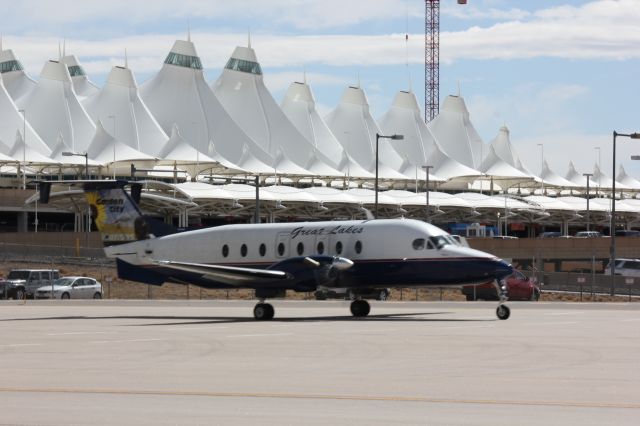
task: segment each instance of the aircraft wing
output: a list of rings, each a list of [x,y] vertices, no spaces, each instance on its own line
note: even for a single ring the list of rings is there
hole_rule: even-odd
[[[171,269],[199,274],[206,278],[231,285],[243,286],[248,283],[257,284],[289,279],[291,278],[290,274],[283,271],[263,269],[204,264],[161,260],[154,260],[153,263],[160,266]]]

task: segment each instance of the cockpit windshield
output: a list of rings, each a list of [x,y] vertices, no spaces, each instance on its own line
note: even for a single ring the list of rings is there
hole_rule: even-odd
[[[429,240],[433,246],[439,250],[448,245],[458,245],[458,243],[452,238],[448,235],[436,235],[438,236],[433,236],[429,237]]]

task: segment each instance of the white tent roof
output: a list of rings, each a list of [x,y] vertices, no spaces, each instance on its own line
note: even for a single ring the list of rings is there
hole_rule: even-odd
[[[586,177],[577,171],[572,161],[569,161],[569,165],[567,174],[566,179],[572,182],[579,187],[586,188]],[[595,188],[599,187],[598,181],[595,181],[592,175],[589,179],[589,184],[591,188]]]
[[[339,176],[343,174],[334,168],[335,163],[320,151],[297,129],[280,108],[264,84],[262,72],[254,51],[251,47],[237,46],[221,75],[212,86],[215,94],[226,110],[247,135],[263,149],[276,159],[275,167],[286,174],[287,164],[292,163],[311,174],[327,176]]]
[[[263,150],[241,130],[226,111],[205,81],[200,60],[196,52],[195,46],[191,41],[176,40],[161,69],[155,76],[140,87],[140,94],[155,118],[165,132],[170,133],[173,125],[177,124],[184,139],[201,152],[206,153],[213,158],[221,157],[239,167],[256,172],[273,172],[273,158]]]
[[[342,99],[335,109],[325,118],[329,127],[345,149],[349,156],[365,169],[373,173],[375,169],[375,154],[376,134],[383,134],[378,125],[370,114],[368,101],[362,88],[349,86],[343,93]],[[379,177],[389,179],[413,179],[413,176],[405,175],[398,171],[406,168],[410,164],[397,153],[388,140],[380,138],[379,143]]]
[[[94,137],[92,139],[87,151],[90,158],[102,164],[107,164],[120,163],[128,169],[131,162],[138,167],[150,167],[157,162],[155,158],[132,148],[123,142],[116,139],[104,129],[101,121],[98,120]]]
[[[62,135],[59,135],[55,146],[50,156],[51,158],[59,163],[66,165],[77,166],[85,166],[86,163],[90,166],[99,166],[103,164],[89,158],[85,160],[84,156],[79,155],[69,156],[65,156],[61,154],[64,152],[73,152],[69,146],[64,142]],[[84,152],[78,153],[75,154],[84,154]]]
[[[400,155],[408,159],[411,165],[420,167],[429,163],[427,155],[434,143],[434,139],[421,117],[420,110],[415,95],[411,92],[401,91],[396,94],[390,109],[378,120],[381,129],[385,135],[402,134],[404,138],[402,141],[391,141],[391,144]]]
[[[443,179],[449,180],[464,177],[467,177],[463,180],[466,182],[482,175],[482,173],[477,170],[467,166],[459,162],[443,152],[438,143],[435,142],[429,155],[429,163],[434,166],[434,171],[435,175]]]
[[[509,187],[524,182],[533,180],[533,178],[504,161],[498,156],[492,144],[489,148],[489,152],[485,157],[479,170],[495,180],[499,180],[502,187]]]
[[[415,168],[421,169],[423,165],[432,165],[429,154],[433,151],[435,143],[434,138],[422,118],[416,97],[413,92],[400,91],[396,95],[390,109],[379,119],[380,126],[385,135],[402,134],[405,139],[398,141],[389,141],[402,158],[407,159],[409,164],[401,171],[406,175],[410,175]],[[430,180],[437,181],[445,180],[431,171]],[[419,176],[424,176],[424,172],[420,172]]]
[[[542,163],[544,164],[542,178],[545,184],[551,185],[559,187],[571,188],[581,186],[569,180],[562,177],[551,170],[546,160]]]
[[[329,128],[316,109],[314,96],[310,87],[306,82],[295,82],[290,85],[281,105],[282,110],[303,136],[330,161],[330,165],[346,175],[365,178],[374,177],[371,173],[367,171],[349,157],[343,147]]]
[[[41,168],[61,164],[48,156],[42,154],[27,144],[26,147],[20,131],[16,131],[15,142],[9,153],[9,156],[16,159],[29,165],[41,166]]]
[[[25,116],[20,112],[9,94],[3,84],[3,75],[0,74],[0,141],[10,148],[15,141],[15,135],[16,131],[21,131],[26,130],[26,137],[27,145],[42,154],[48,156],[51,152],[50,148],[44,143],[38,134],[34,131],[29,122],[28,110]],[[27,120],[25,123],[25,117]]]
[[[640,189],[640,181],[628,175],[625,170],[623,165],[621,163],[619,167],[619,172],[617,176],[616,181],[630,188],[635,189]]]
[[[159,165],[174,165],[187,171],[193,178],[203,171],[213,169],[234,169],[240,172],[245,171],[229,163],[221,165],[219,161],[197,150],[185,141],[180,134],[178,127],[174,125],[171,136],[162,149],[158,152],[157,157],[161,159]]]
[[[16,100],[24,96],[32,90],[36,86],[36,82],[26,74],[21,63],[15,56],[11,49],[6,50],[2,50],[1,37],[0,39],[0,63],[5,70],[2,74],[5,86],[12,99]]]
[[[451,95],[446,97],[438,115],[431,121],[427,125],[433,135],[445,153],[457,161],[471,168],[478,168],[481,163],[480,159],[481,153],[482,140],[478,134],[470,120],[470,117],[463,98],[459,96],[453,96]]]
[[[94,122],[101,120],[107,123],[116,138],[138,151],[154,156],[161,150],[168,140],[168,136],[162,129],[140,97],[137,84],[134,75],[130,69],[125,67],[114,66],[109,74],[105,85],[99,93],[83,102],[84,107]]]
[[[599,188],[604,188],[611,189],[613,185],[613,181],[612,178],[604,174],[599,167],[597,163],[594,164],[593,175],[592,179],[596,182]],[[631,189],[623,184],[616,182],[616,190]]]
[[[61,132],[64,139],[74,152],[86,151],[95,131],[95,125],[82,106],[75,93],[67,67],[63,63],[56,61],[48,61],[44,66],[37,86],[25,96],[17,100],[16,104],[27,111],[28,119],[32,126],[50,148],[55,146],[58,136]]]
[[[98,93],[100,89],[95,84],[90,81],[81,65],[75,55],[67,55],[62,57],[61,61],[67,65],[73,84],[77,96],[83,99],[94,95]]]

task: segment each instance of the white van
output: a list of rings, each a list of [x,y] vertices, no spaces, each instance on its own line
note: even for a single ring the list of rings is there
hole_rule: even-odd
[[[634,277],[640,277],[640,259],[624,259],[620,258],[615,260],[615,274],[618,275]],[[606,268],[604,272],[605,275],[611,275],[611,265],[609,264]]]

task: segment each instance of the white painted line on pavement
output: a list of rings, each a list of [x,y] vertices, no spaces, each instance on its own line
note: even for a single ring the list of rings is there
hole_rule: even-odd
[[[35,346],[41,346],[45,344],[41,343],[23,343],[21,344],[8,344],[0,345],[0,347],[16,347]]]
[[[76,335],[97,334],[116,334],[116,332],[110,332],[90,331],[87,331],[83,332],[72,332],[54,333],[50,333],[46,335],[49,336],[53,336],[72,335]]]

